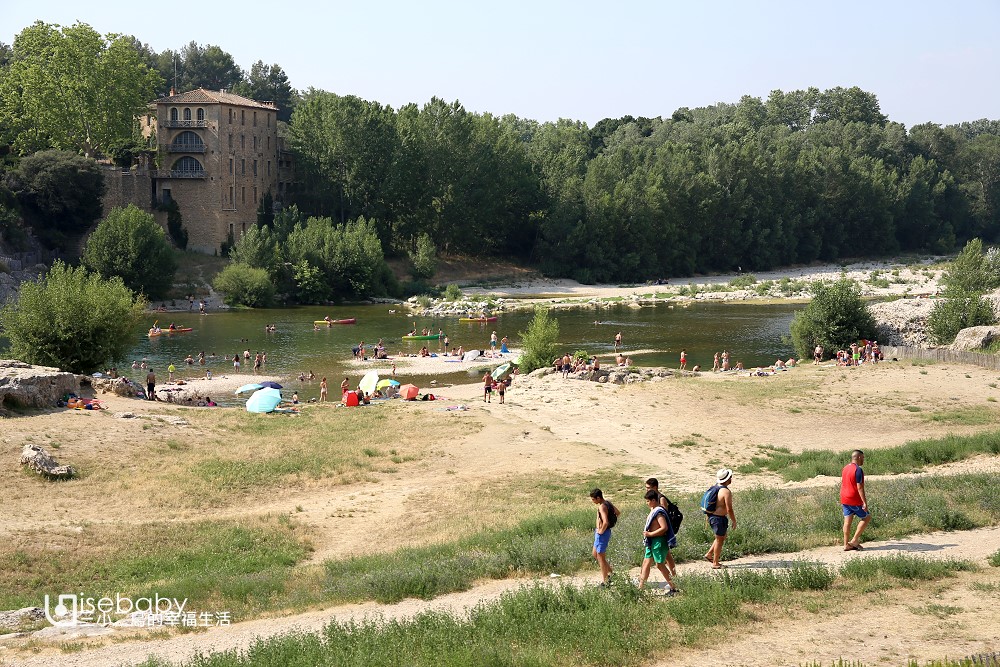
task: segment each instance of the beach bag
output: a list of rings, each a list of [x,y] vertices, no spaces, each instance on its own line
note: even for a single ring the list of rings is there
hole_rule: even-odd
[[[618,511],[610,501],[606,500],[604,502],[607,507],[607,517],[608,527],[611,528],[615,527],[618,519]]]
[[[707,515],[712,514],[716,511],[717,505],[718,494],[722,487],[719,485],[714,485],[704,493],[701,503],[701,510]]]

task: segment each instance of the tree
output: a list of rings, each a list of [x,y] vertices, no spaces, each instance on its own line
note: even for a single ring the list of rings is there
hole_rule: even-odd
[[[960,330],[970,327],[992,325],[996,323],[996,316],[992,307],[980,294],[974,293],[953,291],[947,298],[936,301],[928,319],[928,329],[933,342],[940,345],[952,344]]]
[[[0,126],[6,134],[5,138],[21,154],[52,148],[76,151],[91,157],[106,154],[114,144],[130,139],[136,133],[138,115],[145,111],[160,83],[160,76],[143,61],[130,38],[113,34],[103,37],[87,24],[80,23],[63,28],[38,21],[18,34],[13,43],[11,63],[0,79]]]
[[[231,54],[214,45],[202,46],[192,41],[181,49],[178,66],[180,82],[179,89],[184,90],[203,88],[210,90],[231,90],[244,79],[244,73],[236,64]]]
[[[261,59],[252,65],[248,78],[236,85],[234,90],[239,94],[258,101],[273,101],[278,108],[278,120],[288,122],[298,100],[298,94],[291,86],[285,72],[278,64],[266,65]]]
[[[524,332],[520,332],[523,351],[518,365],[521,373],[529,373],[534,370],[550,365],[553,361],[558,349],[559,326],[558,320],[550,316],[547,308],[537,305],[532,319]]]
[[[107,279],[118,277],[132,290],[154,300],[166,295],[172,285],[177,263],[163,229],[156,223],[152,215],[141,210],[132,204],[125,209],[114,208],[97,227],[88,240],[82,257],[83,265]]]
[[[122,359],[134,344],[135,328],[144,316],[145,301],[130,290],[117,278],[106,280],[82,267],[72,268],[57,260],[46,276],[37,281],[22,284],[18,298],[0,310],[0,328],[10,344],[9,355],[29,363],[55,367],[77,373],[88,373],[103,367],[109,362]]]
[[[945,296],[971,294],[969,293],[981,294],[991,291],[1000,286],[1000,252],[995,247],[984,253],[982,241],[977,238],[969,241],[955,259],[941,280],[945,286]]]
[[[844,349],[853,342],[875,338],[875,322],[860,295],[860,288],[853,281],[842,279],[831,285],[818,288],[814,299],[801,311],[794,316],[790,331],[798,355],[803,358],[810,357],[815,346],[820,345],[826,350]]]
[[[415,249],[410,254],[410,259],[412,264],[412,268],[411,272],[414,278],[421,279],[430,279],[434,274],[437,267],[437,260],[435,246],[429,235],[425,233],[417,238]]]
[[[213,287],[224,294],[225,303],[231,306],[266,307],[272,304],[274,297],[275,290],[269,275],[265,270],[248,266],[240,263],[232,263],[220,272],[214,280]]]
[[[94,160],[70,152],[50,150],[36,153],[22,159],[16,169],[7,175],[7,184],[14,193],[27,223],[35,230],[41,240],[51,246],[62,247],[66,245],[66,236],[83,234],[102,214],[101,198],[105,190],[105,184],[100,170]]]

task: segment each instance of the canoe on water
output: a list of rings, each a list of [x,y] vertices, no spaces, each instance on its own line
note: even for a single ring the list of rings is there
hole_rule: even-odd
[[[314,321],[314,325],[321,325],[344,324],[356,324],[356,318],[345,318],[347,319],[329,320],[318,320]]]
[[[494,316],[489,317],[475,318],[462,317],[458,320],[461,322],[481,322],[479,323],[492,322],[497,321],[498,317]]]
[[[150,337],[161,336],[159,335],[178,333],[189,332],[194,329],[190,327],[178,327],[174,329],[164,328],[157,331],[150,330],[147,335]]]
[[[446,336],[443,334],[434,334],[430,335],[407,335],[401,336],[402,340],[435,340],[442,339]]]

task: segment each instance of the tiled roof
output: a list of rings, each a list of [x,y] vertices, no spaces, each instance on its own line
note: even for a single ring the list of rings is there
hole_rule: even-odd
[[[201,88],[194,90],[157,99],[154,104],[224,104],[273,110],[275,106],[261,103],[256,101],[233,93],[222,91],[214,91]]]

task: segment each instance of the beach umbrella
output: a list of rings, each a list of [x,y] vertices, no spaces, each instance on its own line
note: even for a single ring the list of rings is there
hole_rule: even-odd
[[[267,381],[260,383],[260,388],[266,388],[281,389],[284,387],[277,382],[271,381]]]
[[[399,393],[401,397],[405,400],[414,400],[419,392],[419,388],[411,384],[407,384],[403,385],[399,388]]]
[[[265,413],[272,412],[281,401],[280,391],[272,388],[263,388],[256,391],[246,402],[246,408],[248,412],[257,413]]]
[[[463,361],[470,361],[475,359],[480,356],[481,353],[480,350],[471,350],[464,353],[463,357]]]
[[[379,380],[375,387],[378,389],[382,389],[386,387],[391,386],[399,387],[401,385],[398,381],[390,379],[383,379]]]
[[[238,395],[239,394],[252,391],[254,391],[264,388],[261,384],[254,383],[250,383],[242,386],[240,388],[236,389],[234,393]]]
[[[359,387],[365,394],[373,394],[379,380],[379,375],[377,371],[370,371],[365,374],[359,383]]]
[[[513,368],[512,364],[508,363],[504,363],[495,369],[491,374],[494,380],[499,381],[506,379],[511,373]]]

